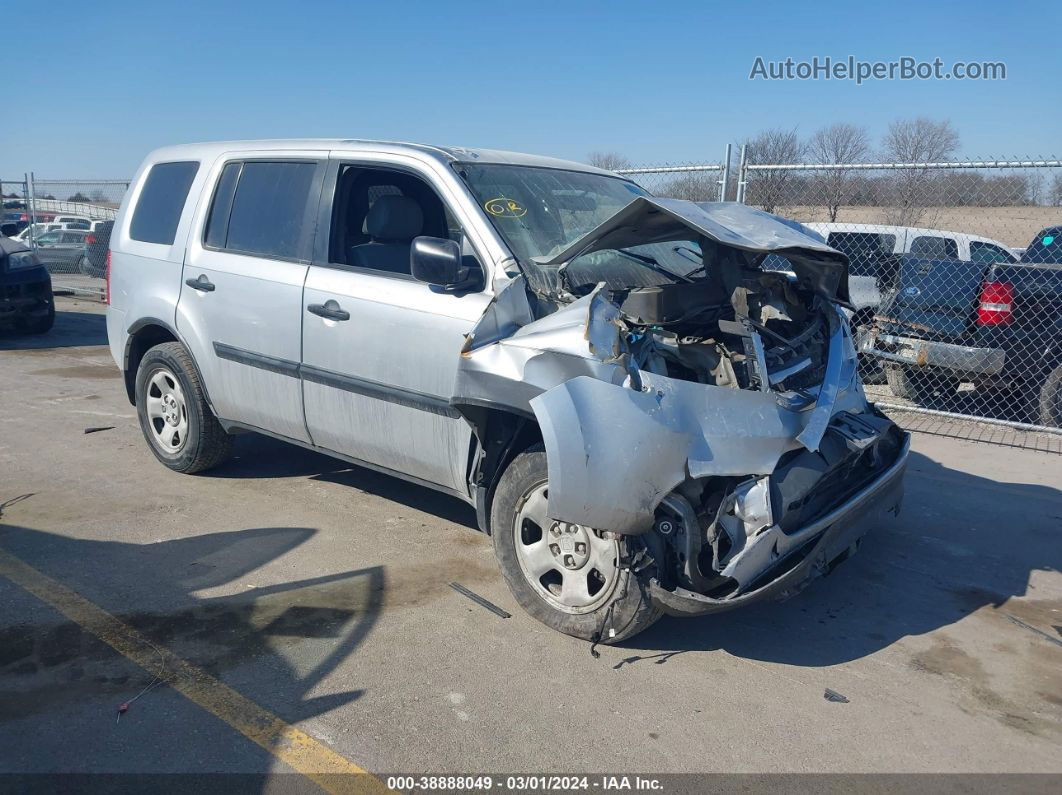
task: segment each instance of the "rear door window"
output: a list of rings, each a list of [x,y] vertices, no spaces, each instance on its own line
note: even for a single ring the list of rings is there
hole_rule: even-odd
[[[171,162],[155,164],[148,173],[130,224],[130,237],[135,240],[172,246],[189,189],[199,169],[199,162]]]
[[[828,235],[828,245],[848,255],[850,263],[849,274],[853,276],[866,276],[875,277],[879,275],[881,261],[894,251],[896,240],[894,235],[869,232],[833,232]]]
[[[980,264],[1011,263],[1015,262],[1015,257],[1009,252],[995,245],[977,241],[971,241],[970,245],[971,261]]]
[[[932,259],[958,259],[958,251],[957,242],[951,238],[936,236],[920,236],[913,239],[911,246],[910,254]]]
[[[205,241],[206,245],[239,253],[253,254],[282,259],[298,259],[307,227],[307,212],[317,164],[313,162],[250,162],[227,164],[220,178],[208,220]]]

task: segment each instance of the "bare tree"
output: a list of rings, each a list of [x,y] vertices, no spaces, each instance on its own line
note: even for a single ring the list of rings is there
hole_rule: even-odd
[[[935,121],[922,117],[912,119],[898,120],[890,124],[884,140],[883,157],[886,161],[897,163],[929,163],[946,161],[954,155],[959,146],[959,135],[948,120]],[[915,225],[925,214],[935,182],[939,181],[940,173],[926,168],[913,168],[897,171],[893,176],[892,205],[885,215],[890,223],[906,226]]]
[[[613,171],[620,169],[629,168],[631,164],[628,158],[616,152],[600,151],[594,151],[589,154],[587,159],[589,164],[598,168]]]
[[[796,128],[790,130],[775,128],[760,132],[754,137],[745,141],[749,164],[769,164],[776,165],[798,163],[802,161],[806,151],[806,145],[800,140]],[[748,203],[760,206],[767,212],[772,212],[787,199],[787,186],[791,179],[792,172],[785,170],[750,171],[748,177]]]
[[[857,163],[866,159],[870,150],[869,138],[865,128],[845,123],[837,123],[816,131],[808,145],[808,156],[817,163],[826,164],[842,164]],[[840,206],[849,202],[853,191],[849,168],[824,171],[818,181],[820,190],[826,205],[830,222],[836,222]]]
[[[1054,206],[1062,206],[1062,173],[1056,173],[1053,177],[1049,191],[1048,201]]]
[[[713,172],[692,172],[676,177],[665,184],[659,191],[659,195],[697,202],[714,201],[718,199],[719,191],[718,176]]]

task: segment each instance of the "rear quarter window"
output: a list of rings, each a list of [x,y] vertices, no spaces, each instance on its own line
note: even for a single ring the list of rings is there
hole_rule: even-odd
[[[910,254],[932,259],[958,259],[958,250],[957,243],[954,239],[937,236],[918,236],[912,241]]]
[[[139,197],[130,225],[130,237],[137,241],[167,245],[172,245],[190,187],[199,169],[199,163],[191,161],[156,163],[149,171]]]

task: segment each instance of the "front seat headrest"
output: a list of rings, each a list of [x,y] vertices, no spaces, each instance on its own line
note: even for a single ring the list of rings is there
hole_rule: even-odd
[[[418,203],[409,197],[397,195],[384,195],[375,200],[366,218],[366,231],[374,241],[397,241],[408,242],[421,233],[423,225],[423,213]]]

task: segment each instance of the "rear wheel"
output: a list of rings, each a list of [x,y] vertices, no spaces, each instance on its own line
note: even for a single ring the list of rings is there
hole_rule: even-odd
[[[1062,428],[1062,364],[1058,364],[1048,375],[1039,392],[1039,423],[1045,426]]]
[[[504,577],[515,598],[529,614],[552,629],[583,639],[612,644],[633,636],[652,625],[662,615],[650,602],[647,586],[648,573],[639,576],[623,565],[637,551],[638,542],[629,538],[609,539],[604,532],[575,524],[553,521],[547,517],[548,482],[545,452],[538,446],[518,455],[503,474],[494,496],[491,525],[495,550]]]
[[[188,352],[179,342],[168,342],[153,347],[144,356],[138,369],[136,381],[136,403],[140,425],[151,450],[162,463],[175,471],[192,474],[215,467],[227,458],[231,449],[231,438],[223,429],[207,403],[197,371]]]

